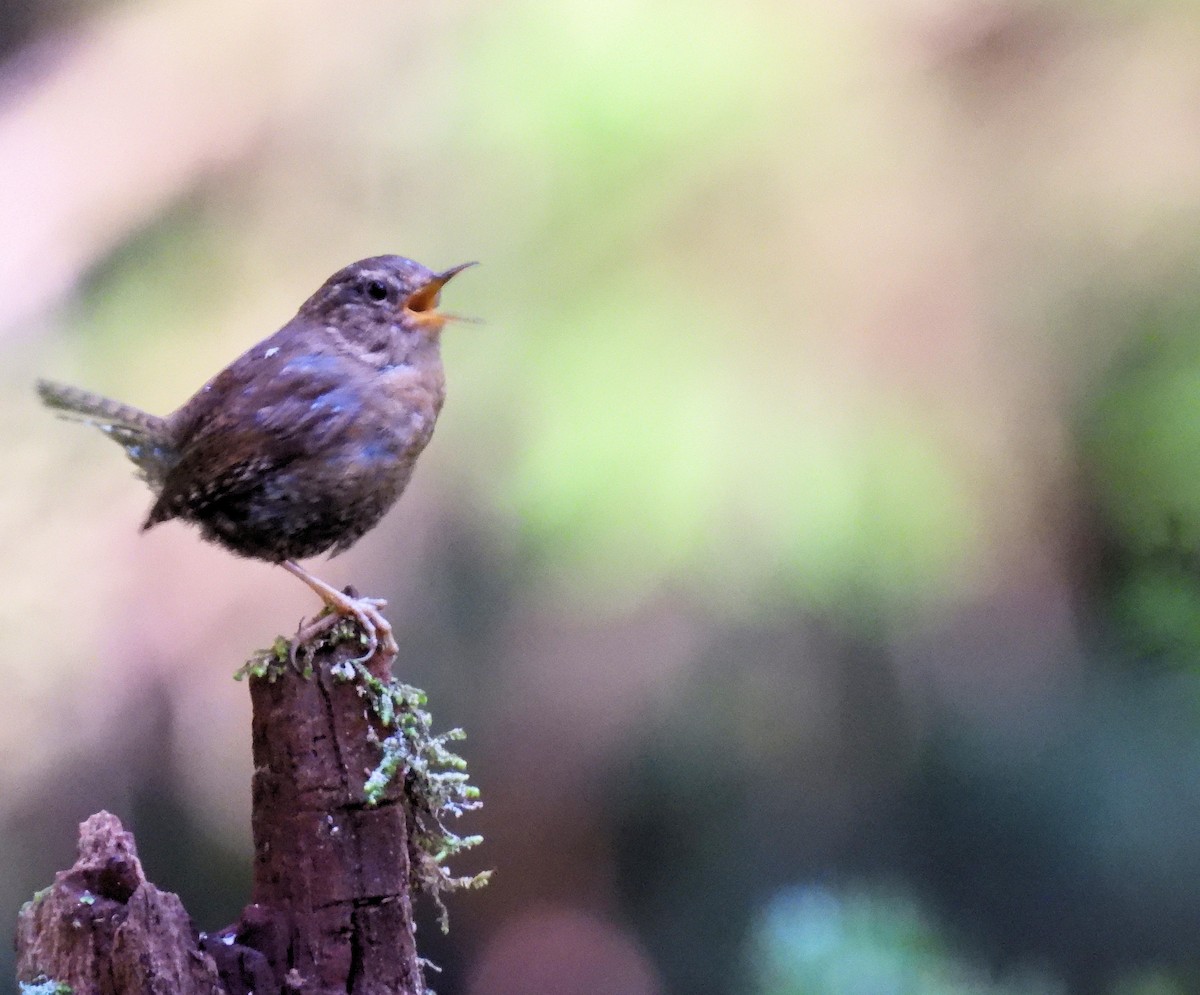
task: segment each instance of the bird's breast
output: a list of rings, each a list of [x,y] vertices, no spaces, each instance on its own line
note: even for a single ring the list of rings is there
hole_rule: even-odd
[[[372,387],[386,416],[417,430],[431,430],[442,406],[445,395],[445,385],[444,376],[440,367],[432,368],[398,366],[382,371]]]
[[[312,404],[325,404],[330,425],[337,423],[336,433],[344,444],[333,458],[343,458],[356,465],[347,468],[352,475],[388,477],[394,475],[407,477],[413,463],[431,438],[444,396],[444,380],[414,371],[395,370],[381,372],[362,385],[357,402],[352,404],[336,396],[339,390],[315,400]],[[342,409],[338,415],[331,414],[334,408]]]

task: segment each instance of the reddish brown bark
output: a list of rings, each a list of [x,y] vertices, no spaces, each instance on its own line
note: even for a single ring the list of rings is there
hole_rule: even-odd
[[[409,884],[408,829],[400,776],[387,786],[377,806],[367,806],[363,786],[381,758],[377,741],[387,735],[362,695],[359,681],[334,676],[328,654],[318,660],[311,679],[303,679],[287,668],[278,679],[251,678],[253,713],[253,830],[255,846],[253,905],[244,913],[242,927],[267,940],[259,947],[275,976],[301,982],[304,993],[371,995],[375,993],[424,993],[424,982],[416,951]],[[339,655],[353,655],[354,643]]]
[[[290,667],[273,666],[250,681],[253,710],[253,832],[255,849],[253,899],[238,922],[215,934],[198,936],[178,898],[145,881],[131,835],[108,813],[98,813],[81,826],[79,862],[20,912],[17,936],[19,978],[30,983],[44,977],[71,985],[75,995],[119,995],[162,992],[177,995],[344,995],[424,995],[425,985],[415,944],[410,889],[410,830],[414,817],[403,770],[368,803],[363,786],[382,758],[380,741],[391,732],[376,715],[362,675],[337,664],[353,654],[355,643],[319,648],[307,678]]]
[[[21,908],[17,927],[18,979],[31,982],[47,977],[70,986],[75,995],[136,992],[187,995],[220,995],[223,989],[212,961],[200,954],[193,925],[177,896],[159,890],[145,879],[131,834],[124,831],[117,817],[101,811],[81,824],[78,861],[71,869],[58,874],[53,885]]]

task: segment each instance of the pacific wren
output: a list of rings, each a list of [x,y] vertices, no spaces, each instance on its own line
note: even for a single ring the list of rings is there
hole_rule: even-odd
[[[405,257],[379,256],[357,261],[332,275],[285,326],[235,360],[171,415],[160,417],[75,387],[43,380],[36,385],[43,401],[69,418],[96,425],[122,446],[156,497],[142,530],[175,518],[197,524],[203,537],[241,555],[280,564],[322,597],[331,612],[299,635],[300,641],[344,615],[358,620],[367,638],[367,660],[380,648],[392,658],[398,649],[379,599],[351,597],[305,571],[295,560],[327,552],[342,553],[375,526],[404,491],[418,457],[430,440],[446,393],[439,334],[450,317],[437,310],[441,288],[469,263],[436,273]]]

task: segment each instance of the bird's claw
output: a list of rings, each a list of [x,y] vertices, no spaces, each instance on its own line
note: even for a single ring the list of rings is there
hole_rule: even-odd
[[[357,621],[367,638],[367,648],[365,653],[351,662],[357,664],[365,664],[374,658],[381,648],[388,664],[398,655],[399,648],[395,640],[391,624],[382,614],[379,609],[386,606],[386,600],[377,598],[358,597],[350,602],[352,616]]]
[[[296,634],[290,642],[289,649],[289,660],[292,666],[299,672],[303,672],[304,669],[299,660],[299,653],[302,647],[310,651],[312,641],[324,634],[336,624],[339,619],[338,615],[331,613],[326,613],[316,618],[307,624],[302,621],[298,627]]]
[[[324,633],[342,618],[354,618],[366,639],[366,653],[348,662],[357,665],[365,665],[377,656],[381,647],[384,655],[383,666],[388,668],[398,654],[399,648],[394,638],[392,627],[380,610],[387,605],[386,599],[359,596],[351,586],[341,592],[310,574],[294,561],[288,560],[280,565],[300,579],[319,595],[326,604],[326,613],[298,631],[291,653],[294,663],[297,647]]]
[[[366,652],[348,662],[355,665],[368,663],[382,650],[388,664],[398,655],[399,649],[394,637],[392,627],[379,610],[387,605],[386,599],[367,597],[357,597],[346,595],[345,600],[336,604],[329,604],[327,613],[300,627],[290,645],[289,658],[293,666],[300,671],[299,651],[320,636],[325,634],[344,618],[351,618],[356,622],[366,640]]]

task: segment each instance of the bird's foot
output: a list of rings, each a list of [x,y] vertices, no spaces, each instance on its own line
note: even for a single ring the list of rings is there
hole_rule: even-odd
[[[290,657],[293,665],[297,665],[297,650],[332,629],[341,619],[350,618],[357,623],[366,641],[366,652],[348,662],[354,664],[366,664],[382,652],[382,665],[386,670],[398,654],[399,647],[395,640],[392,627],[381,611],[388,603],[383,599],[356,595],[351,588],[340,591],[308,573],[291,561],[281,564],[301,579],[321,597],[326,606],[326,612],[298,630],[290,649]]]
[[[302,649],[310,659],[316,640],[323,636],[341,620],[338,615],[328,612],[324,612],[307,623],[302,621],[298,627],[295,636],[289,641],[289,662],[298,673],[307,673],[308,667],[306,663],[302,663],[300,658]]]

